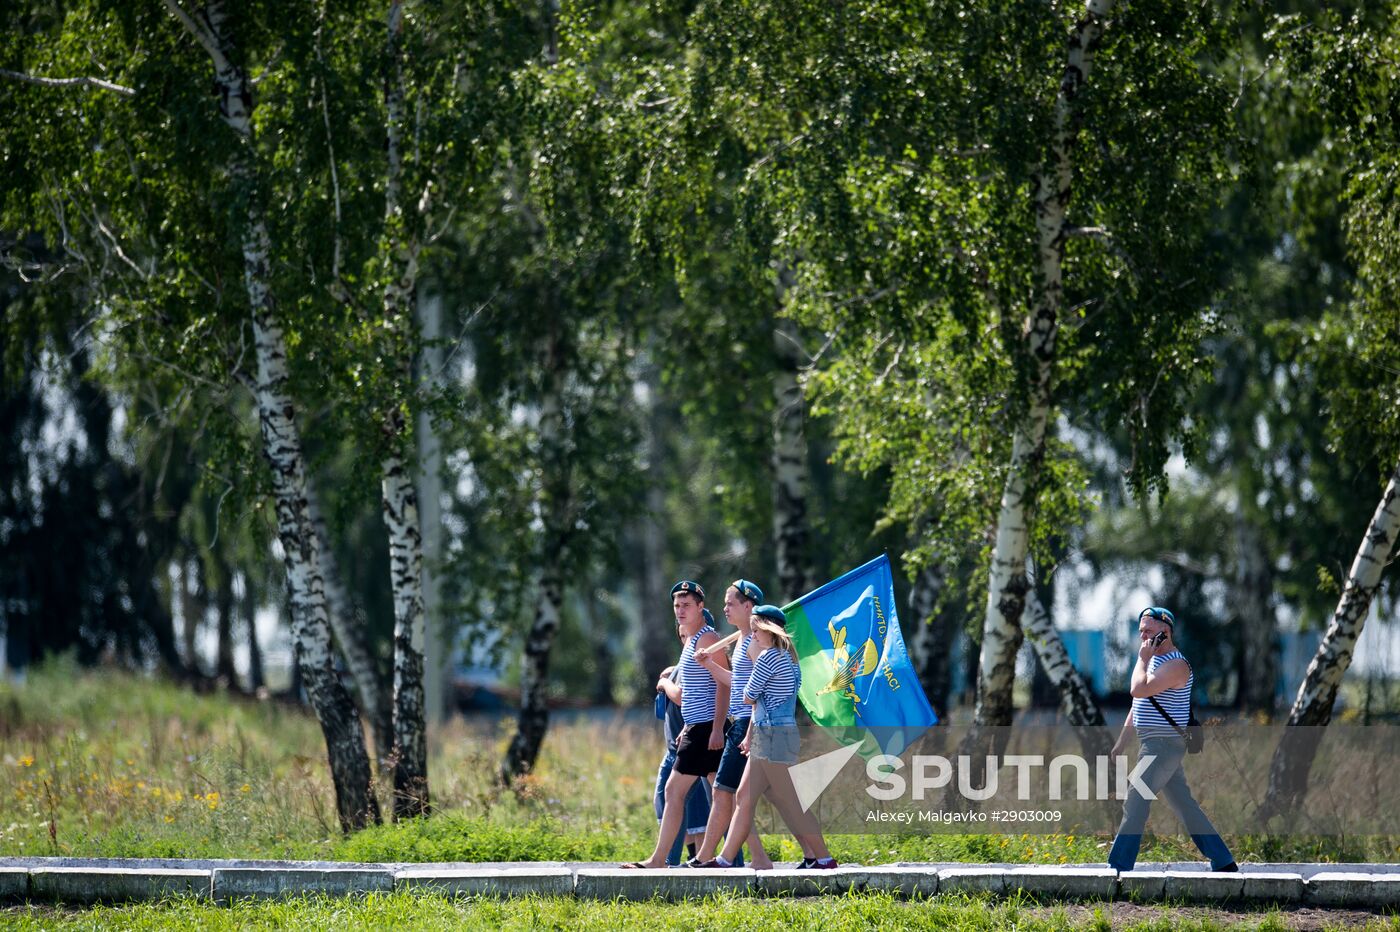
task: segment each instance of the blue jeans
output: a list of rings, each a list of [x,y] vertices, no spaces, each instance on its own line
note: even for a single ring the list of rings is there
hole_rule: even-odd
[[[687,796],[681,827],[666,859],[666,864],[674,866],[680,864],[685,835],[690,834],[704,834],[709,815],[711,789],[705,778],[698,778]],[[654,796],[654,811],[659,822],[664,808],[664,789],[676,761],[676,752],[669,748],[659,767]]]
[[[1183,823],[1196,846],[1209,860],[1213,869],[1223,867],[1233,862],[1234,858],[1206,815],[1195,800],[1186,782],[1183,765],[1185,750],[1184,741],[1177,737],[1144,737],[1141,742],[1141,755],[1151,755],[1154,759],[1140,779],[1154,794],[1163,795]],[[1131,871],[1136,863],[1151,801],[1130,788],[1124,807],[1124,815],[1108,857],[1109,866],[1120,871]]]

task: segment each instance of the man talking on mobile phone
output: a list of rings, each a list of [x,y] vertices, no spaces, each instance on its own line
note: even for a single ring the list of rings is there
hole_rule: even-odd
[[[1142,756],[1152,758],[1140,781],[1155,795],[1161,793],[1180,818],[1197,847],[1208,858],[1214,871],[1231,872],[1239,870],[1227,846],[1193,797],[1185,779],[1184,758],[1187,752],[1186,729],[1191,717],[1193,670],[1174,642],[1175,616],[1168,609],[1155,606],[1144,609],[1139,616],[1140,647],[1129,687],[1133,700],[1131,710],[1111,753],[1116,758],[1125,751],[1130,736],[1135,733],[1140,740]],[[1151,801],[1132,787],[1124,803],[1124,815],[1108,857],[1109,866],[1120,871],[1131,871],[1136,863]]]

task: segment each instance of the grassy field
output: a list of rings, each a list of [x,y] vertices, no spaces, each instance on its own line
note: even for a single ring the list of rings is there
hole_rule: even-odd
[[[512,722],[455,722],[432,736],[431,784],[439,816],[342,837],[336,825],[321,737],[314,719],[296,708],[190,691],[123,673],[80,671],[62,663],[32,671],[25,687],[0,686],[0,856],[219,857],[386,861],[501,860],[631,860],[649,852],[656,829],[650,799],[661,737],[655,723],[635,716],[576,717],[552,727],[537,773],[514,790],[503,789],[494,777]],[[843,862],[880,863],[902,860],[1049,863],[1104,861],[1108,837],[1064,835],[872,835],[831,837],[832,852]],[[1240,860],[1400,861],[1394,838],[1286,839],[1245,836],[1227,838]],[[1189,840],[1165,835],[1145,844],[1143,860],[1198,860]],[[794,860],[800,855],[792,841],[776,834],[766,841],[777,858]]]
[[[1076,929],[1209,930],[1228,929],[1275,930],[1353,928],[1400,930],[1400,918],[1364,915],[1270,912],[1242,913],[1213,909],[1115,904],[1039,904],[1025,897],[1000,900],[960,896],[941,896],[931,900],[902,901],[883,895],[767,900],[720,896],[681,903],[601,903],[562,898],[526,898],[506,900],[385,894],[347,900],[316,898],[271,902],[244,902],[226,908],[188,900],[74,911],[29,907],[0,910],[0,924],[19,930],[84,929],[329,929],[508,929],[611,930],[616,928],[746,930],[756,928],[819,928],[828,932],[847,929],[943,929],[961,932],[990,929],[1045,930]]]

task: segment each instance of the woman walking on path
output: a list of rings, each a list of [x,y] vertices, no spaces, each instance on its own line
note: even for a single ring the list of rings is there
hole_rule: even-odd
[[[753,657],[757,654],[750,625],[752,613],[763,597],[762,590],[753,582],[740,578],[726,589],[723,610],[726,620],[739,631],[730,666],[720,663],[716,656],[718,646],[696,651],[696,658],[709,669],[716,682],[730,686],[730,700],[724,750],[714,779],[712,802],[703,840],[695,857],[685,863],[693,867],[713,858],[723,835],[728,828],[735,808],[735,796],[749,760],[741,745],[748,731],[753,707],[744,701],[744,691],[753,670]],[[755,863],[771,863],[756,832],[749,839],[751,857]],[[742,854],[736,854],[736,864],[742,864]]]
[[[741,747],[749,756],[749,764],[741,779],[734,812],[722,854],[702,867],[731,867],[745,840],[756,837],[753,827],[758,796],[766,795],[797,840],[804,854],[798,869],[831,869],[837,866],[825,844],[815,818],[801,807],[788,769],[798,762],[799,740],[795,717],[796,700],[801,674],[782,610],[773,604],[755,607],[751,620],[754,667],[744,691],[744,702],[754,707],[749,729]],[[754,869],[771,869],[773,862],[754,849]]]

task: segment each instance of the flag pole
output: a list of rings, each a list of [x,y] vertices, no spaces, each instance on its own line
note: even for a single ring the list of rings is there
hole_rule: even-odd
[[[738,640],[742,633],[741,631],[736,631],[731,634],[721,639],[713,644],[701,649],[698,653],[703,652],[709,654],[714,653],[729,646]]]

